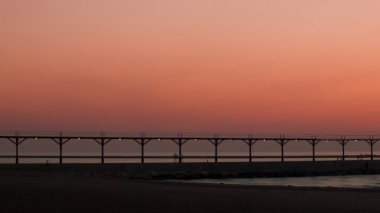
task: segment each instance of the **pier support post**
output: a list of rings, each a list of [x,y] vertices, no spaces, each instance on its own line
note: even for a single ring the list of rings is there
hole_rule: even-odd
[[[103,159],[105,158],[104,155],[104,149],[105,145],[109,143],[112,139],[106,139],[105,136],[105,132],[104,134],[102,131],[101,136],[100,138],[94,138],[94,139],[101,147],[101,164],[104,164],[105,160]]]
[[[142,143],[140,144],[141,146],[141,163],[144,163],[144,148],[145,146],[144,139],[142,139]]]
[[[146,144],[152,140],[152,139],[145,138],[145,134],[143,133],[142,132],[140,138],[136,138],[134,139],[141,147],[141,163],[145,163],[145,157],[144,148]]]
[[[346,144],[351,140],[345,138],[345,136],[342,136],[338,141],[339,145],[340,143],[342,147],[342,161],[345,161],[345,148]]]
[[[313,136],[313,138],[308,140],[307,140],[312,147],[312,161],[315,162],[316,160],[315,149],[316,145],[322,140],[318,140],[316,136]]]
[[[16,164],[19,164],[19,138],[17,138],[19,137],[15,138],[16,152],[16,160],[15,158]]]
[[[249,161],[251,164],[252,160],[252,147],[258,140],[252,138],[252,135],[249,135],[248,139],[244,139],[243,141],[248,145],[249,149]]]
[[[51,140],[53,140],[59,147],[59,164],[63,164],[63,145],[68,142],[68,141],[72,139],[70,138],[63,138],[63,134],[61,131],[59,134],[59,138],[51,138]]]
[[[276,140],[275,141],[280,145],[281,149],[281,162],[284,162],[284,149],[285,145],[291,140],[286,139],[285,136],[286,135],[281,134],[280,137],[280,139]]]
[[[24,141],[28,139],[27,138],[23,138],[19,136],[19,132],[17,131],[14,138],[7,138],[8,140],[14,144],[15,144],[15,163],[18,164],[19,164],[19,145],[24,142]]]
[[[216,134],[215,133],[214,138],[207,139],[214,145],[214,162],[217,163],[218,161],[218,147],[224,140],[225,139],[220,139],[218,136],[218,134]]]
[[[379,140],[373,138],[373,136],[371,136],[370,139],[366,140],[365,140],[370,146],[370,157],[371,161],[374,160],[374,146]]]
[[[62,151],[63,147],[63,141],[60,137],[59,144],[59,164],[62,164],[63,162],[63,149]]]
[[[172,141],[178,145],[179,162],[180,163],[182,163],[183,162],[182,147],[189,139],[183,139],[182,134],[178,134],[178,138],[176,139],[172,139]]]
[[[104,147],[105,143],[104,145],[104,140],[102,137],[101,142],[101,163],[104,164]]]
[[[15,138],[16,152],[16,160],[15,158],[16,164],[19,164],[19,138],[17,137]]]

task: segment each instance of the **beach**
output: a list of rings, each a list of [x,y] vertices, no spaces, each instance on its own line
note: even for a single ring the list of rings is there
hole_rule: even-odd
[[[134,180],[117,178],[73,176],[68,174],[47,172],[1,171],[0,176],[1,201],[0,212],[373,212],[380,211],[380,189],[374,189],[319,188],[303,187],[251,186],[216,184],[182,183],[159,180]]]

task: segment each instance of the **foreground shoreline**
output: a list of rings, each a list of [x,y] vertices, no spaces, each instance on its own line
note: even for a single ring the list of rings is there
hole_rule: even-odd
[[[0,195],[0,212],[128,212],[222,212],[323,212],[373,212],[380,211],[380,189],[335,188],[329,187],[299,187],[277,186],[254,186],[179,182],[156,180],[135,180],[116,178],[73,176],[68,174],[45,172],[15,171],[0,171],[0,187],[2,191]]]

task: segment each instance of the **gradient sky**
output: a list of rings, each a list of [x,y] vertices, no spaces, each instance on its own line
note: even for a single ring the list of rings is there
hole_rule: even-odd
[[[0,0],[0,130],[138,131],[171,132],[183,131],[187,132],[320,133],[349,134],[380,133],[380,0],[370,0],[187,0]]]

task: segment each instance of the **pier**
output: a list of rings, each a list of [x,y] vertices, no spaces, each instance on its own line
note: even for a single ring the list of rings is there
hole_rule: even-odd
[[[358,155],[347,155],[345,148],[348,143],[364,143],[368,144],[369,154],[361,155],[359,159],[372,160],[379,158],[380,156],[374,154],[374,146],[380,140],[380,136],[368,136],[332,135],[328,136],[308,135],[288,135],[284,134],[272,135],[257,135],[249,134],[245,135],[211,134],[187,134],[183,133],[171,134],[122,133],[107,133],[103,132],[99,133],[61,132],[56,133],[46,132],[0,132],[0,142],[10,142],[14,144],[15,148],[14,155],[0,155],[0,158],[15,158],[15,164],[19,164],[21,159],[58,159],[60,164],[64,163],[63,159],[99,159],[99,163],[104,164],[106,159],[139,159],[141,163],[145,163],[145,159],[173,159],[178,160],[178,163],[183,163],[185,159],[213,159],[213,163],[218,163],[218,159],[239,159],[243,162],[252,162],[256,159],[279,159],[282,163],[287,159],[301,159],[314,162],[318,159],[335,158],[344,161],[347,159],[358,159]],[[58,145],[59,151],[56,155],[20,155],[19,152],[22,144],[33,140],[48,140]],[[99,155],[84,156],[68,155],[64,155],[64,145],[74,140],[87,140],[95,142],[99,145]],[[136,156],[120,155],[121,156],[106,155],[105,150],[105,146],[113,141],[117,141],[121,142],[130,141],[137,143],[140,148],[140,155]],[[145,147],[150,144],[162,140],[171,141],[177,145],[178,153],[174,156],[147,156],[145,153]],[[219,145],[226,141],[233,141],[239,143],[243,143],[247,145],[247,155],[243,156],[220,156],[218,151]],[[183,150],[188,141],[194,141],[201,143],[210,143],[213,147],[213,155],[203,156],[198,156],[184,155]],[[259,142],[272,143],[278,143],[280,152],[279,155],[258,156],[253,154],[254,145]],[[286,146],[291,141],[303,142],[310,144],[310,155],[294,156],[290,156],[285,154]],[[338,143],[341,148],[341,155],[317,155],[317,145],[321,142]]]

